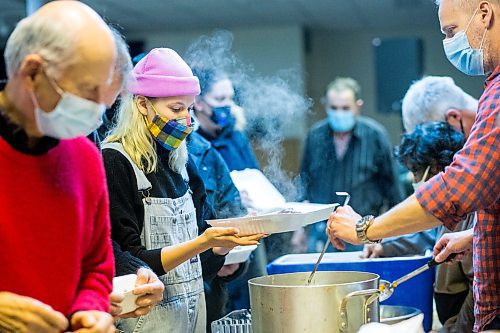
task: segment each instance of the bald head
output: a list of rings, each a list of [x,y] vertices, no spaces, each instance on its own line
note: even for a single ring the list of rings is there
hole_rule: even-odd
[[[116,50],[114,38],[109,28],[99,15],[88,6],[78,1],[62,0],[48,3],[33,14],[19,22],[7,41],[5,52],[5,59],[8,77],[8,82],[5,90],[12,112],[31,137],[37,137],[43,134],[37,129],[35,111],[37,107],[46,112],[52,112],[61,99],[64,92],[69,93],[97,103],[104,103],[105,91],[112,79],[116,55]]]
[[[10,78],[17,71],[25,58],[31,54],[38,54],[46,63],[46,69],[57,77],[67,66],[80,62],[94,61],[100,59],[114,61],[115,53],[114,41],[110,30],[98,14],[86,5],[78,1],[62,0],[48,3],[42,7],[32,15],[20,21],[7,41],[5,52],[7,71]]]
[[[467,9],[471,9],[471,10],[475,9],[480,2],[481,0],[450,0],[452,1],[457,5],[462,8]],[[492,3],[495,4],[500,5],[500,0],[488,0]],[[442,0],[437,0],[435,1],[438,6],[441,4]]]
[[[101,18],[93,9],[79,1],[71,0],[59,0],[57,1],[52,1],[39,8],[32,16],[36,16],[41,15],[58,19],[74,22],[75,25],[80,25],[86,20],[93,20],[95,24],[101,24],[104,28],[106,25]]]

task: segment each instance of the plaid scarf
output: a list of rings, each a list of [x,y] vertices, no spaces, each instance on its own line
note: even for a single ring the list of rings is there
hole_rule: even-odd
[[[185,139],[193,130],[192,122],[190,117],[183,117],[166,121],[166,119],[156,114],[151,123],[146,118],[147,126],[149,130],[157,142],[162,145],[165,149],[170,150],[178,148]]]

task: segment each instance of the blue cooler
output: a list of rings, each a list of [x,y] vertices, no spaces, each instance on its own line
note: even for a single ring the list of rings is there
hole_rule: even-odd
[[[391,282],[416,269],[427,263],[433,256],[425,256],[399,257],[387,258],[365,259],[358,258],[362,252],[339,252],[337,253],[326,253],[321,262],[318,270],[325,271],[354,271],[369,272],[379,274],[381,279]],[[394,292],[391,297],[382,303],[385,305],[394,305],[414,307],[420,309],[424,315],[424,328],[426,332],[432,330],[433,304],[433,293],[434,277],[435,273],[434,269],[430,269],[394,288]],[[312,271],[313,268],[318,258],[319,254],[310,253],[312,254],[295,254],[283,256],[268,264],[267,269],[269,274],[277,274]]]

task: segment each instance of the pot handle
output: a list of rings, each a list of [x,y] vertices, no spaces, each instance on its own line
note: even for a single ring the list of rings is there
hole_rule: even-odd
[[[374,289],[368,289],[366,290],[355,291],[346,295],[342,300],[340,310],[340,328],[339,326],[340,333],[345,333],[348,329],[348,324],[347,307],[348,301],[352,298],[360,296],[369,296],[364,303],[363,308],[363,324],[367,324],[370,320],[368,314],[369,310],[368,308],[374,301],[378,299],[380,294],[380,290]]]

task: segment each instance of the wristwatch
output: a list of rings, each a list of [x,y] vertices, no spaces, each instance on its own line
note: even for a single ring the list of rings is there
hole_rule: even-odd
[[[381,239],[373,241],[368,239],[366,234],[369,227],[373,224],[374,220],[374,216],[372,215],[368,215],[363,217],[356,223],[356,231],[358,239],[362,241],[365,244],[377,244],[381,242]]]

